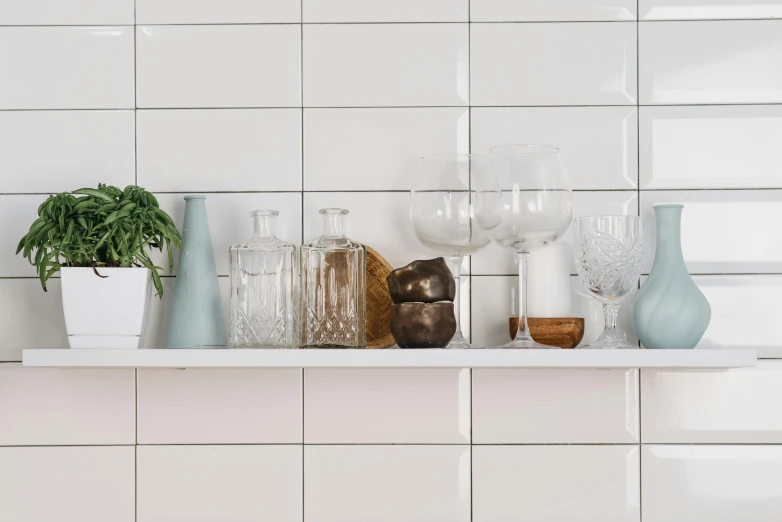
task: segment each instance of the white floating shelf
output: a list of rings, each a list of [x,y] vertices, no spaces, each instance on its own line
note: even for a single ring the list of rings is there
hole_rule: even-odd
[[[757,366],[757,359],[755,350],[735,349],[656,350],[591,350],[587,349],[565,350],[513,350],[491,349],[452,350],[434,349],[427,350],[405,349],[368,350],[360,349],[150,349],[128,350],[92,349],[23,349],[23,365],[35,367],[123,368],[501,368],[566,369],[570,368],[617,369],[647,368],[652,369],[696,369],[713,370]]]

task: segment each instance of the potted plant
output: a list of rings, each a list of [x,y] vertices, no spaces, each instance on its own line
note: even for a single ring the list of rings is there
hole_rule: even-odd
[[[181,237],[171,217],[160,209],[155,196],[134,184],[122,189],[101,184],[95,189],[87,188],[51,196],[42,203],[38,210],[39,216],[19,243],[17,254],[21,253],[35,266],[44,290],[48,281],[56,272],[61,271],[62,296],[66,328],[71,348],[139,348],[143,345],[153,285],[161,299],[163,288],[158,271],[163,269],[154,265],[149,256],[150,249],[167,250],[169,272],[173,269],[172,244],[181,249]]]

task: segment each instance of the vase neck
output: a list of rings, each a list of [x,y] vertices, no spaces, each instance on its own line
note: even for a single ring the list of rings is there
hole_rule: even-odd
[[[347,213],[347,211],[342,209],[324,209],[319,212],[323,217],[323,222],[324,226],[323,233],[323,237],[340,238],[344,237],[344,217]]]
[[[659,205],[654,207],[657,232],[655,262],[658,258],[664,260],[673,260],[680,261],[683,265],[683,255],[681,241],[681,225],[682,205]]]
[[[259,210],[251,213],[253,220],[253,238],[274,238],[276,231],[276,219],[279,212],[272,210]]]

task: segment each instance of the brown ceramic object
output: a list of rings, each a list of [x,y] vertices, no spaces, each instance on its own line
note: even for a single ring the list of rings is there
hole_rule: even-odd
[[[395,303],[413,302],[422,303],[435,303],[439,301],[453,301],[455,297],[455,282],[453,276],[444,259],[440,257],[435,259],[414,261],[406,266],[395,270],[387,278],[390,295]]]
[[[528,322],[531,334],[534,340],[542,344],[570,349],[576,347],[582,340],[584,333],[584,318],[528,318]],[[518,317],[513,317],[509,319],[509,331],[511,339],[514,339],[518,328]]]
[[[397,303],[392,306],[391,319],[391,331],[397,344],[401,348],[442,348],[446,346],[454,335],[456,330],[456,324],[453,301],[442,301],[434,303]]]

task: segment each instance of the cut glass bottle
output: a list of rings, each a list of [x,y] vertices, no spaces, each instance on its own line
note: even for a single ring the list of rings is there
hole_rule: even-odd
[[[249,241],[234,245],[230,249],[231,289],[228,346],[239,348],[283,347],[288,348],[298,347],[300,340],[298,321],[298,271],[296,247],[275,237],[277,210],[258,210],[251,213],[254,225],[253,237]]]
[[[366,345],[365,273],[366,255],[364,246],[346,237],[343,232],[343,220],[348,213],[347,209],[320,209],[324,222],[324,235],[301,247],[302,283],[302,346],[328,348],[339,348],[362,347]]]

